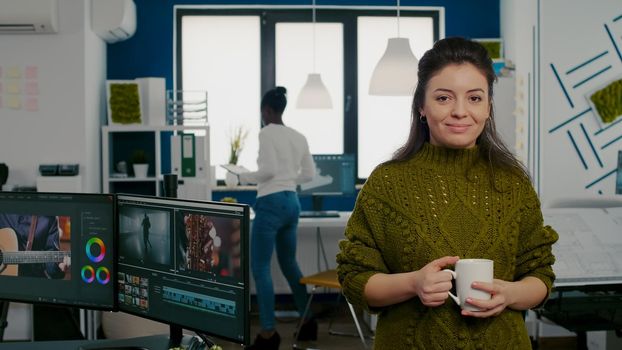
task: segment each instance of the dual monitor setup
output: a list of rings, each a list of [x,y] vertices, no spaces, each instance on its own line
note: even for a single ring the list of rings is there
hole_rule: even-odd
[[[240,204],[124,194],[49,193],[37,192],[0,192],[0,300],[68,306],[105,311],[120,311],[171,325],[171,340],[173,345],[180,341],[180,328],[242,344],[250,344],[249,226],[249,206]],[[300,186],[299,195],[313,197],[313,212],[320,211],[322,197],[355,193],[355,163],[353,154],[336,155],[314,155],[316,174],[312,181]]]
[[[250,343],[249,314],[250,307],[248,255],[249,239],[249,206],[239,204],[132,195],[22,192],[0,192],[0,300],[70,306],[88,309],[124,312],[169,324],[176,329],[183,328],[241,344]]]

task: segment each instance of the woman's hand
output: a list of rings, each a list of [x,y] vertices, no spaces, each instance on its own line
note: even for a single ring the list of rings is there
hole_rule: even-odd
[[[448,297],[448,293],[452,286],[452,275],[441,270],[447,266],[455,264],[460,258],[456,256],[445,256],[429,263],[419,270],[415,272],[415,291],[423,305],[430,307],[437,307],[443,304]]]
[[[531,276],[527,276],[521,280],[512,282],[497,279],[493,279],[493,283],[475,282],[472,285],[473,288],[487,292],[491,294],[491,300],[480,300],[467,298],[466,302],[481,309],[481,311],[462,311],[462,315],[484,318],[498,315],[507,308],[520,311],[532,308],[540,304],[548,296],[548,290],[545,284],[538,278]]]
[[[481,318],[485,318],[498,315],[512,303],[513,293],[516,282],[510,282],[498,279],[494,279],[492,283],[478,282],[472,282],[472,288],[486,292],[491,294],[491,300],[486,300],[469,298],[465,299],[467,303],[479,308],[481,311],[476,311],[462,310],[462,316],[471,316]]]

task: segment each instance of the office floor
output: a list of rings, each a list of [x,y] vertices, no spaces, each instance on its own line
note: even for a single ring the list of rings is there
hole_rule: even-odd
[[[362,343],[358,337],[330,335],[328,331],[330,320],[330,314],[333,310],[331,304],[324,304],[313,310],[318,317],[318,340],[311,342],[299,342],[299,348],[335,350],[355,350],[363,349]],[[280,350],[292,349],[293,341],[293,334],[297,326],[297,318],[282,316],[284,317],[277,317],[277,330],[282,338]],[[562,338],[545,338],[541,340],[537,350],[561,350],[576,349],[576,342],[574,337],[564,337]],[[356,333],[356,328],[346,307],[344,306],[338,309],[332,325],[334,330]],[[251,335],[253,340],[259,330],[259,323],[257,313],[253,313],[251,321]],[[240,350],[240,346],[236,344],[218,341],[218,344],[225,350]],[[368,349],[372,349],[373,340],[367,339]],[[363,331],[367,327],[363,324]]]

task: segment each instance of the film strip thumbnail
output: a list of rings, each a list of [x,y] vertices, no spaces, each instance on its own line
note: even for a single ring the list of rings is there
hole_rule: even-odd
[[[188,307],[229,317],[236,317],[236,305],[235,301],[225,299],[196,293],[165,286],[163,289],[163,299],[165,302],[169,302]]]
[[[136,276],[130,274],[119,272],[118,275],[118,291],[118,299],[119,303],[137,308],[146,311],[149,309],[149,279],[144,277]]]

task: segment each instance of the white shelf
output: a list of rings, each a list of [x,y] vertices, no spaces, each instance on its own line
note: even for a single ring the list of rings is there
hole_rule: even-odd
[[[188,186],[180,186],[178,190],[178,196],[183,197],[185,192],[194,199],[211,199],[210,177],[209,168],[210,163],[209,154],[209,127],[205,125],[196,126],[176,125],[155,126],[145,125],[110,125],[102,127],[102,193],[114,193],[120,191],[132,193],[133,187],[132,183],[137,185],[136,191],[142,194],[161,195],[160,183],[159,179],[163,178],[162,168],[163,158],[162,150],[163,144],[173,144],[165,138],[171,137],[171,132],[175,135],[192,133],[201,138],[204,142],[195,144],[195,151],[197,171],[195,177],[188,177],[184,178],[178,173],[179,178],[189,181]],[[128,163],[133,149],[121,150],[113,145],[120,140],[114,135],[125,134],[119,139],[124,141],[124,146],[134,138],[133,133],[137,135],[146,145],[135,145],[138,146],[147,147],[146,152],[151,157],[150,162],[149,176],[144,178],[128,177],[112,177],[116,163],[123,160]],[[176,169],[182,168],[174,166],[174,161],[170,158],[171,172],[176,173]],[[180,156],[171,149],[171,154],[175,153],[178,161]],[[164,149],[165,154],[170,153]]]
[[[206,125],[195,126],[179,125],[167,125],[161,126],[139,125],[109,125],[101,127],[103,131],[112,132],[146,132],[169,131],[184,131],[201,130],[205,130],[209,127]]]
[[[111,182],[150,182],[158,180],[154,177],[148,177],[140,178],[132,177],[128,177],[126,178],[109,178],[108,181]]]

